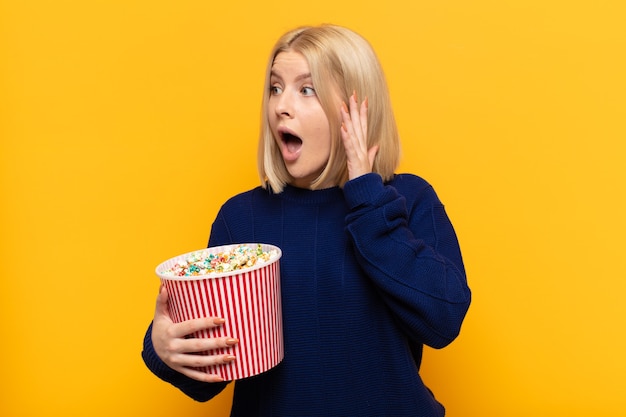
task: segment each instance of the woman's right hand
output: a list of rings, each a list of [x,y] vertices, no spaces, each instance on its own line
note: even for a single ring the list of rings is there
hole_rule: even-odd
[[[154,350],[164,363],[176,371],[196,380],[204,382],[222,382],[223,378],[218,375],[206,373],[194,368],[228,363],[234,361],[235,357],[229,354],[207,355],[198,353],[216,349],[231,347],[237,344],[239,340],[227,337],[209,338],[187,338],[187,336],[197,331],[218,327],[224,324],[225,319],[215,317],[195,319],[174,324],[167,307],[168,292],[163,285],[158,294],[151,336]]]

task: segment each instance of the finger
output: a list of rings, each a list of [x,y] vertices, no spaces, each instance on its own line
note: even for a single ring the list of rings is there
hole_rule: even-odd
[[[213,383],[220,382],[224,382],[224,380],[221,376],[214,374],[208,374],[202,371],[196,370],[192,368],[181,368],[176,370],[190,378],[203,382]]]
[[[344,110],[342,112],[342,116],[343,120],[341,126],[341,135],[344,146],[348,160],[352,157],[356,151],[355,147],[357,146],[356,134],[354,130],[353,124],[348,113]]]
[[[350,115],[350,111],[347,106],[345,102],[342,102],[341,112],[342,118],[342,133],[343,133],[347,134],[346,138],[348,138],[348,136],[352,136],[356,133],[354,133],[353,123]]]
[[[202,318],[193,319],[181,322],[175,325],[172,330],[172,336],[176,338],[182,338],[184,337],[200,331],[214,328],[222,325],[226,322],[223,318],[215,317],[208,317]]]
[[[214,366],[222,364],[227,364],[237,359],[231,355],[225,355],[219,358],[219,360],[211,362],[207,364],[202,364],[196,367],[184,367],[176,368],[177,371],[189,377],[200,381],[207,382],[221,382],[225,380],[222,377],[216,374],[207,373],[200,369],[210,366]]]
[[[231,353],[205,354],[207,353],[197,354],[190,353],[188,354],[181,354],[173,355],[171,362],[174,367],[187,368],[199,368],[226,364],[233,361],[237,358]]]
[[[174,345],[172,346],[174,351],[183,354],[187,354],[221,350],[220,352],[223,353],[223,349],[231,348],[239,343],[239,340],[231,337],[221,337],[199,338],[191,337],[193,338],[180,339],[176,339]]]
[[[185,356],[182,362],[186,363],[185,365],[181,364],[174,364],[174,369],[187,376],[194,379],[206,382],[218,382],[223,381],[223,378],[215,374],[209,374],[201,370],[201,368],[225,364],[227,364],[236,360],[235,356],[228,354],[223,355],[183,355]]]
[[[362,128],[361,115],[358,104],[358,99],[355,91],[349,100],[350,106],[350,117],[352,122],[355,135],[357,139],[361,139],[363,136]]]
[[[368,104],[368,100],[367,96],[366,96],[360,108],[360,117],[359,119],[361,124],[361,128],[363,136],[364,139],[367,140],[367,130],[368,132],[367,123]]]

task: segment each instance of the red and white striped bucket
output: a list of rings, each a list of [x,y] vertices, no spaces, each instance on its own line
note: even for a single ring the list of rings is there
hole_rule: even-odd
[[[277,250],[278,255],[271,262],[259,263],[254,266],[226,273],[195,276],[175,276],[162,274],[181,260],[187,259],[191,254],[199,252],[216,254],[229,251],[240,244],[209,248],[187,253],[165,261],[156,268],[156,272],[169,293],[168,306],[172,318],[175,323],[202,317],[220,317],[226,320],[224,325],[194,333],[194,337],[203,338],[228,336],[239,339],[239,343],[232,347],[215,350],[204,354],[232,354],[237,359],[227,364],[199,368],[205,372],[219,375],[226,380],[234,380],[249,377],[267,371],[281,362],[284,356],[279,262],[282,252],[274,245],[260,244],[263,251]],[[254,247],[258,244],[247,244]]]

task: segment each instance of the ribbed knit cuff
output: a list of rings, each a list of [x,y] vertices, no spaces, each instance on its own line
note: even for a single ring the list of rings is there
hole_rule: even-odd
[[[384,186],[381,175],[374,173],[369,173],[356,178],[345,183],[343,188],[344,192],[344,196],[351,211],[352,210],[362,205],[376,200],[384,190]]]

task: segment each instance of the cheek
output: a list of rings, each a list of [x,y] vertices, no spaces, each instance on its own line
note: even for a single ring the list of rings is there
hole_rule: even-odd
[[[276,117],[273,117],[274,113],[272,108],[268,106],[268,110],[265,116],[268,124],[271,130],[275,132],[276,126],[277,128],[278,121]]]
[[[332,127],[328,119],[324,116],[325,117],[318,117],[315,122],[314,126],[314,134],[318,139],[318,141],[325,143],[330,141],[331,131]]]
[[[330,117],[328,117],[324,111],[320,108],[315,117],[317,123],[316,123],[319,128],[320,133],[325,132],[329,134],[331,130],[336,128],[341,125],[341,114],[339,110],[331,112]]]

